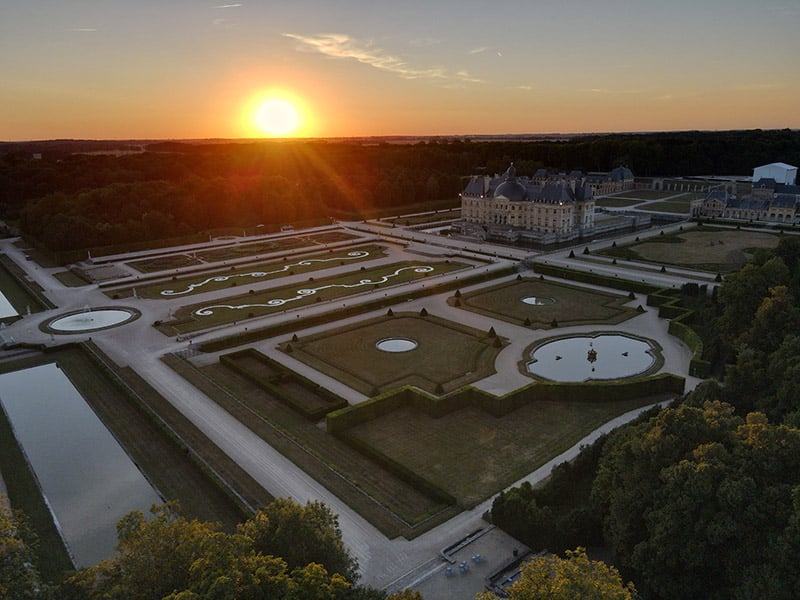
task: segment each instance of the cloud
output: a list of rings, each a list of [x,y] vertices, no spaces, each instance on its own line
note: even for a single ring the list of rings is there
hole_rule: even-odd
[[[473,55],[479,54],[485,52],[490,49],[489,47],[485,46],[481,47],[480,47],[472,49],[468,51],[468,54]]]
[[[236,3],[234,4],[226,4],[213,6],[210,8],[217,9],[222,9],[237,8],[242,7],[242,3]]]
[[[442,67],[419,68],[410,64],[403,58],[389,54],[376,47],[369,41],[358,40],[347,35],[334,33],[313,35],[309,36],[291,33],[283,33],[283,36],[296,40],[306,47],[332,58],[347,59],[352,59],[377,69],[393,73],[405,79],[425,79],[454,80],[467,83],[476,83],[480,81],[463,71],[451,74]]]

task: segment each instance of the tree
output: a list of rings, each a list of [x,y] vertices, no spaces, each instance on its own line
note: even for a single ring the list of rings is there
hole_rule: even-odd
[[[319,501],[309,502],[304,506],[298,504],[289,499],[278,498],[261,510],[251,519],[240,526],[239,532],[252,539],[255,550],[263,553],[283,557],[290,570],[314,562],[321,564],[331,573],[338,573],[351,583],[358,579],[358,563],[343,543],[337,517],[328,507]]]
[[[605,533],[623,566],[635,570],[640,587],[659,598],[729,598],[758,582],[753,577],[765,564],[776,570],[784,558],[776,556],[776,545],[788,528],[793,512],[792,489],[800,484],[800,430],[783,425],[773,425],[760,413],[752,413],[744,420],[734,415],[732,406],[718,402],[707,402],[701,407],[686,405],[668,409],[646,423],[610,438],[592,491],[599,504],[606,507]]]
[[[510,600],[574,600],[579,599],[630,600],[638,597],[633,583],[624,584],[617,569],[600,561],[593,561],[588,558],[584,549],[580,547],[573,551],[568,550],[564,559],[554,555],[536,556],[523,566],[520,579],[507,589]],[[493,600],[497,597],[489,592],[483,592],[475,600]]]
[[[221,532],[217,525],[186,519],[181,516],[175,502],[151,509],[152,518],[147,519],[138,511],[127,514],[118,524],[119,543],[116,555],[94,566],[79,571],[67,580],[60,591],[60,598],[77,600],[138,599],[197,600],[206,598],[218,600],[260,599],[317,600],[345,600],[352,593],[358,598],[351,585],[341,574],[330,574],[322,564],[311,562],[291,567],[282,557],[261,550],[244,531],[253,530],[264,533],[263,523],[256,525],[247,520],[234,534]],[[298,531],[298,541],[312,519],[308,518]],[[314,514],[327,512],[315,509]],[[320,523],[323,529],[331,524]],[[284,501],[281,506],[295,503]]]
[[[0,496],[0,598],[10,598],[24,600],[42,597],[42,583],[38,572],[33,565],[33,554],[31,546],[31,538],[20,514],[12,512],[8,507],[6,496]]]

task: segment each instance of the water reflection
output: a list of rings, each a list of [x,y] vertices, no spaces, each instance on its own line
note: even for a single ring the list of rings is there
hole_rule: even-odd
[[[634,376],[649,369],[655,363],[655,356],[652,345],[647,341],[618,334],[599,334],[595,336],[580,336],[557,339],[546,343],[534,349],[531,355],[532,360],[526,365],[528,372],[540,377],[561,382],[576,382],[603,379],[614,379]]]
[[[146,510],[162,501],[141,473],[62,371],[55,364],[50,364],[0,375],[0,401],[25,452],[78,566],[88,566],[112,555],[117,542],[116,522],[130,510]]]

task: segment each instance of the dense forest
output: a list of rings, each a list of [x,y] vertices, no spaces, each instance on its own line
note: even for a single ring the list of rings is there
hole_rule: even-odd
[[[358,219],[380,209],[433,208],[444,199],[455,205],[465,177],[476,172],[501,173],[514,160],[518,173],[531,175],[536,169],[606,171],[618,165],[628,165],[637,176],[748,175],[755,166],[776,161],[800,164],[800,131],[698,132],[588,136],[559,140],[508,141],[432,140],[408,144],[380,142],[324,141],[199,143],[157,142],[144,145],[143,152],[116,155],[88,153],[102,148],[102,143],[57,142],[0,145],[0,218],[20,227],[23,234],[51,251],[73,250],[178,237],[221,228],[246,228],[258,225],[273,226],[288,223],[325,223],[329,218]]]
[[[717,356],[727,363],[722,384],[709,380],[663,411],[654,410],[584,450],[575,462],[556,467],[547,485],[537,490],[525,485],[499,495],[493,504],[493,521],[533,547],[560,551],[579,545],[609,548],[624,575],[631,578],[644,598],[696,599],[757,598],[796,599],[800,584],[797,556],[800,551],[800,238],[784,236],[775,250],[761,250],[745,268],[727,278],[703,314],[705,342],[715,347]]]

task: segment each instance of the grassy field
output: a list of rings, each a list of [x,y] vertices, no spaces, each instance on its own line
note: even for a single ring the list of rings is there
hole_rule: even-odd
[[[251,429],[256,434],[357,511],[388,537],[404,536],[411,538],[454,515],[459,509],[438,503],[296,413],[261,388],[219,363],[196,369],[186,362],[174,357],[167,357],[168,364]],[[424,525],[415,528],[409,525],[421,523],[429,518]]]
[[[539,329],[551,329],[554,319],[559,326],[568,326],[584,324],[616,324],[637,315],[636,310],[623,306],[631,300],[627,297],[540,279],[521,279],[482,289],[472,293],[461,295],[460,302],[461,308],[520,325],[529,322],[531,327]],[[524,303],[521,299],[530,297],[553,299],[554,303],[542,305],[532,305]]]
[[[486,331],[479,331],[430,315],[425,318],[412,313],[399,313],[392,317],[383,317],[303,338],[291,343],[293,357],[363,393],[371,396],[405,385],[414,385],[432,394],[445,393],[495,373],[494,361],[501,348],[494,346],[495,338],[489,336]],[[410,338],[419,344],[413,351],[397,353],[384,352],[376,348],[377,341],[392,337]]]
[[[745,264],[752,249],[759,248],[773,248],[778,244],[779,236],[771,233],[717,229],[704,227],[674,235],[660,236],[625,246],[603,249],[599,254],[634,260],[688,267],[715,272],[728,273],[739,269]]]
[[[612,197],[617,198],[627,198],[643,200],[659,200],[670,197],[680,195],[681,192],[672,191],[652,190],[640,189],[642,190],[630,190],[616,194]]]
[[[679,200],[675,201],[663,201],[653,202],[638,208],[645,211],[663,212],[679,214],[688,214],[690,208],[690,204],[688,201]]]
[[[240,320],[295,309],[324,300],[342,299],[352,295],[382,289],[386,287],[469,268],[469,264],[450,261],[425,261],[416,262],[401,262],[360,270],[316,280],[312,276],[307,283],[287,286],[225,298],[215,302],[183,306],[175,312],[175,320],[161,325],[158,329],[169,336],[178,335]]]
[[[601,403],[562,402],[532,402],[503,417],[495,418],[475,407],[466,407],[436,420],[411,407],[404,407],[368,422],[349,429],[347,433],[368,444],[456,497],[461,505],[471,507],[521,478],[570,447],[599,426],[617,416],[634,409],[655,402],[651,397],[636,400]]]
[[[641,204],[645,200],[614,197],[602,197],[595,200],[596,206],[601,207],[622,208]]]
[[[170,280],[148,285],[137,285],[135,289],[138,296],[142,298],[163,299],[185,298],[198,294],[223,289],[227,289],[236,284],[258,283],[290,275],[314,272],[322,269],[376,259],[385,256],[385,247],[377,245],[364,245],[323,253],[297,256],[289,260],[256,263],[242,267],[212,270],[190,276],[174,277]],[[123,298],[132,296],[134,287],[110,290],[105,293],[113,298]],[[164,295],[165,290],[174,293]],[[357,252],[361,254],[351,255]]]

